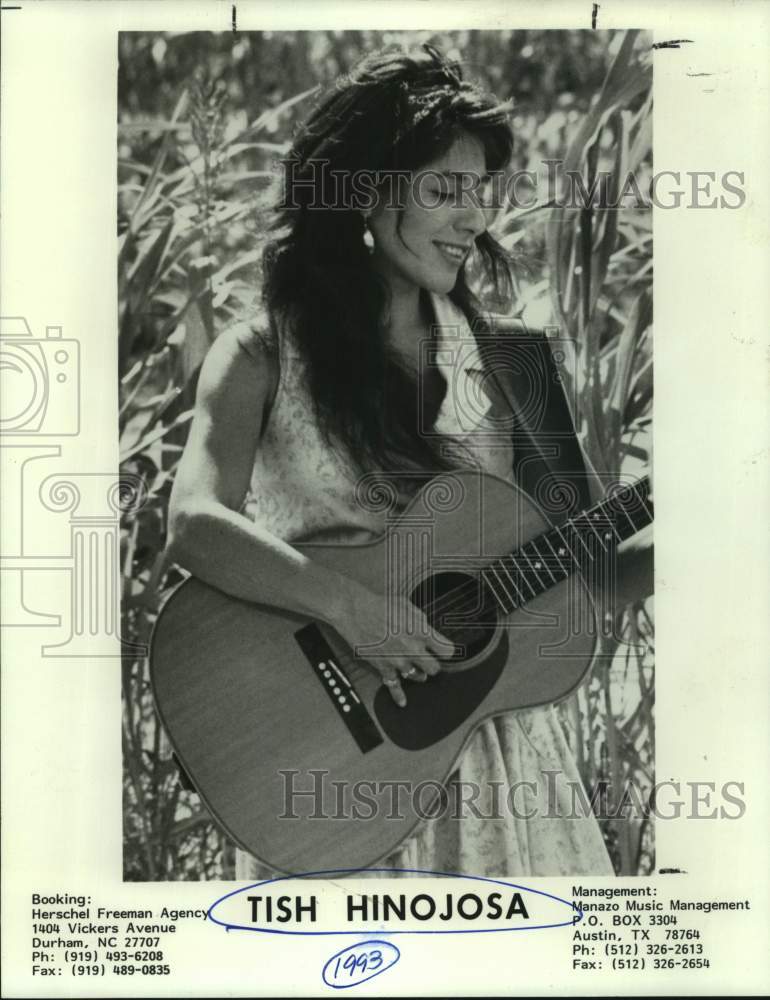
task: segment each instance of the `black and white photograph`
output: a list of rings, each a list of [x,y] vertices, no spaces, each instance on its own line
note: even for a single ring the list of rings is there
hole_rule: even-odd
[[[761,0],[550,0],[292,0],[2,0],[0,12],[0,583],[2,865],[0,994],[11,997],[465,996],[758,996],[770,993],[770,791],[761,769],[768,756],[768,442],[770,8]]]
[[[484,876],[646,874],[654,869],[654,622],[652,574],[652,201],[652,48],[645,31],[455,31],[120,34],[118,189],[121,470],[145,482],[148,499],[123,519],[124,633],[151,653],[124,662],[124,870],[126,880],[247,878],[346,867],[450,872]]]

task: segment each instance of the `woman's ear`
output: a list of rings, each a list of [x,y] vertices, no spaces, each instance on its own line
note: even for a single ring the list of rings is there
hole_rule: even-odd
[[[364,244],[370,254],[374,252],[374,237],[369,223],[371,212],[367,211],[362,211],[363,224],[364,228],[363,239]]]

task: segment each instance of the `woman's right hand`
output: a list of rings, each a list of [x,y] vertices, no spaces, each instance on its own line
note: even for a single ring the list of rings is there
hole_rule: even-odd
[[[425,682],[442,670],[441,658],[450,659],[455,649],[454,644],[431,626],[422,611],[406,598],[384,596],[362,587],[356,589],[332,623],[358,656],[380,674],[396,704],[403,708],[407,702],[404,686],[405,681]]]

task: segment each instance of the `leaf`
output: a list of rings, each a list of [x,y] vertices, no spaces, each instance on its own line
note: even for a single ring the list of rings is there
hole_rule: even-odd
[[[223,145],[225,149],[234,144],[245,141],[262,131],[269,129],[278,118],[295,105],[320,91],[321,85],[316,85],[284,101],[280,104],[263,112],[255,121],[240,133],[229,140]]]
[[[635,171],[639,165],[652,150],[652,117],[651,113],[652,97],[651,92],[640,113],[636,134],[632,143],[628,159],[628,170]]]
[[[184,336],[181,353],[183,378],[186,383],[200,366],[214,338],[210,337],[203,319],[199,302],[194,300],[187,311],[184,326]]]
[[[229,183],[227,184],[240,183],[257,179],[265,179],[271,181],[275,181],[276,177],[275,172],[268,170],[255,170],[251,171],[225,172],[221,174],[219,179],[222,184]]]
[[[194,410],[190,409],[180,415],[168,425],[159,428],[143,437],[136,443],[120,454],[119,460],[121,463],[127,461],[142,452],[148,449],[151,445],[160,440],[172,430],[189,422],[192,418]]]
[[[135,160],[129,159],[130,158],[118,157],[118,167],[127,169],[148,177],[152,172],[152,168]],[[141,190],[141,186],[137,189]]]
[[[509,251],[526,236],[526,230],[519,230],[510,232],[499,238],[498,242],[505,250]]]
[[[151,233],[141,246],[139,254],[128,272],[131,293],[137,306],[141,306],[145,299],[156,273],[160,268],[171,240],[175,223],[171,216],[166,221],[163,226]]]
[[[142,316],[148,311],[151,289],[157,272],[161,266],[169,246],[175,222],[170,218],[163,227],[149,243],[135,264],[126,280],[125,289],[125,307],[120,320],[118,344],[119,371],[123,372],[131,356],[134,339],[141,327]]]
[[[510,208],[497,220],[496,227],[503,233],[508,232],[524,220],[534,215],[541,216],[550,211],[558,207],[556,200],[555,199],[525,208]]]
[[[149,292],[151,296],[156,297],[160,284],[179,263],[189,248],[204,238],[205,229],[201,224],[188,229],[183,235],[177,235],[171,250],[164,260],[156,275],[152,286]]]
[[[216,255],[208,254],[189,259],[189,266],[197,270],[218,264],[218,259]]]
[[[565,336],[569,336],[577,341],[577,332],[565,301],[565,273],[564,259],[570,252],[573,234],[567,225],[567,213],[575,211],[561,208],[553,213],[546,223],[546,256],[550,279],[550,288],[553,305],[554,314]],[[566,271],[572,271],[569,267],[569,256],[567,256]]]
[[[611,113],[629,102],[632,98],[650,88],[652,74],[651,67],[640,63],[633,64],[633,49],[638,29],[625,31],[621,45],[610,67],[594,106],[586,116],[576,134],[564,159],[563,169],[565,173],[579,168],[587,149],[595,142],[598,133]]]
[[[257,149],[264,152],[269,152],[273,154],[284,155],[290,150],[290,142],[275,143],[263,141],[257,142],[238,142],[234,140],[226,149],[223,155],[223,159],[228,159],[248,150]]]
[[[638,460],[647,465],[649,461],[649,453],[647,449],[640,448],[629,441],[621,440],[620,453],[621,457],[630,457]]]
[[[234,287],[234,282],[223,282],[214,285],[215,294],[211,304],[214,309],[219,309],[228,299]]]
[[[226,280],[235,272],[242,268],[258,262],[262,258],[262,253],[261,249],[248,251],[241,255],[234,261],[222,267],[219,271],[212,275],[212,280],[215,284]]]
[[[148,201],[157,196],[161,174],[171,143],[170,136],[174,133],[167,133],[161,143],[152,166],[151,170],[131,217],[125,241],[120,251],[119,266],[123,263],[125,256],[133,246],[133,239],[141,226]],[[172,121],[176,121],[183,112],[187,103],[187,92],[185,88],[181,94],[172,116]]]
[[[609,262],[617,243],[617,230],[620,212],[613,208],[600,209],[603,220],[601,237],[592,262],[591,295],[589,309],[589,321],[594,311],[607,274]],[[615,130],[616,159],[610,177],[608,187],[608,205],[616,204],[627,172],[628,156],[628,135],[624,113],[616,111],[611,120]]]
[[[624,420],[627,426],[645,416],[652,400],[653,390],[653,372],[652,361],[648,361],[635,380],[624,411]]]

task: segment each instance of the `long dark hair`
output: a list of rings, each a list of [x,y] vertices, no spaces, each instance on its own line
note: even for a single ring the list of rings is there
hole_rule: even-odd
[[[446,152],[457,138],[467,133],[482,142],[488,172],[504,169],[511,157],[513,144],[507,107],[462,77],[462,69],[430,45],[417,49],[389,48],[366,55],[347,76],[340,78],[299,129],[284,163],[284,193],[274,213],[270,239],[263,256],[263,303],[274,322],[286,323],[307,367],[307,381],[320,427],[329,441],[340,442],[361,470],[445,469],[457,464],[450,451],[416,433],[417,407],[403,401],[416,400],[414,377],[399,364],[382,334],[388,305],[388,291],[373,268],[364,242],[364,216],[353,206],[319,210],[324,192],[319,191],[319,165],[325,161],[323,177],[350,176],[362,171],[415,171]],[[510,297],[511,277],[506,254],[486,230],[476,240],[476,265],[498,300]],[[481,307],[461,268],[450,298],[469,318]]]

